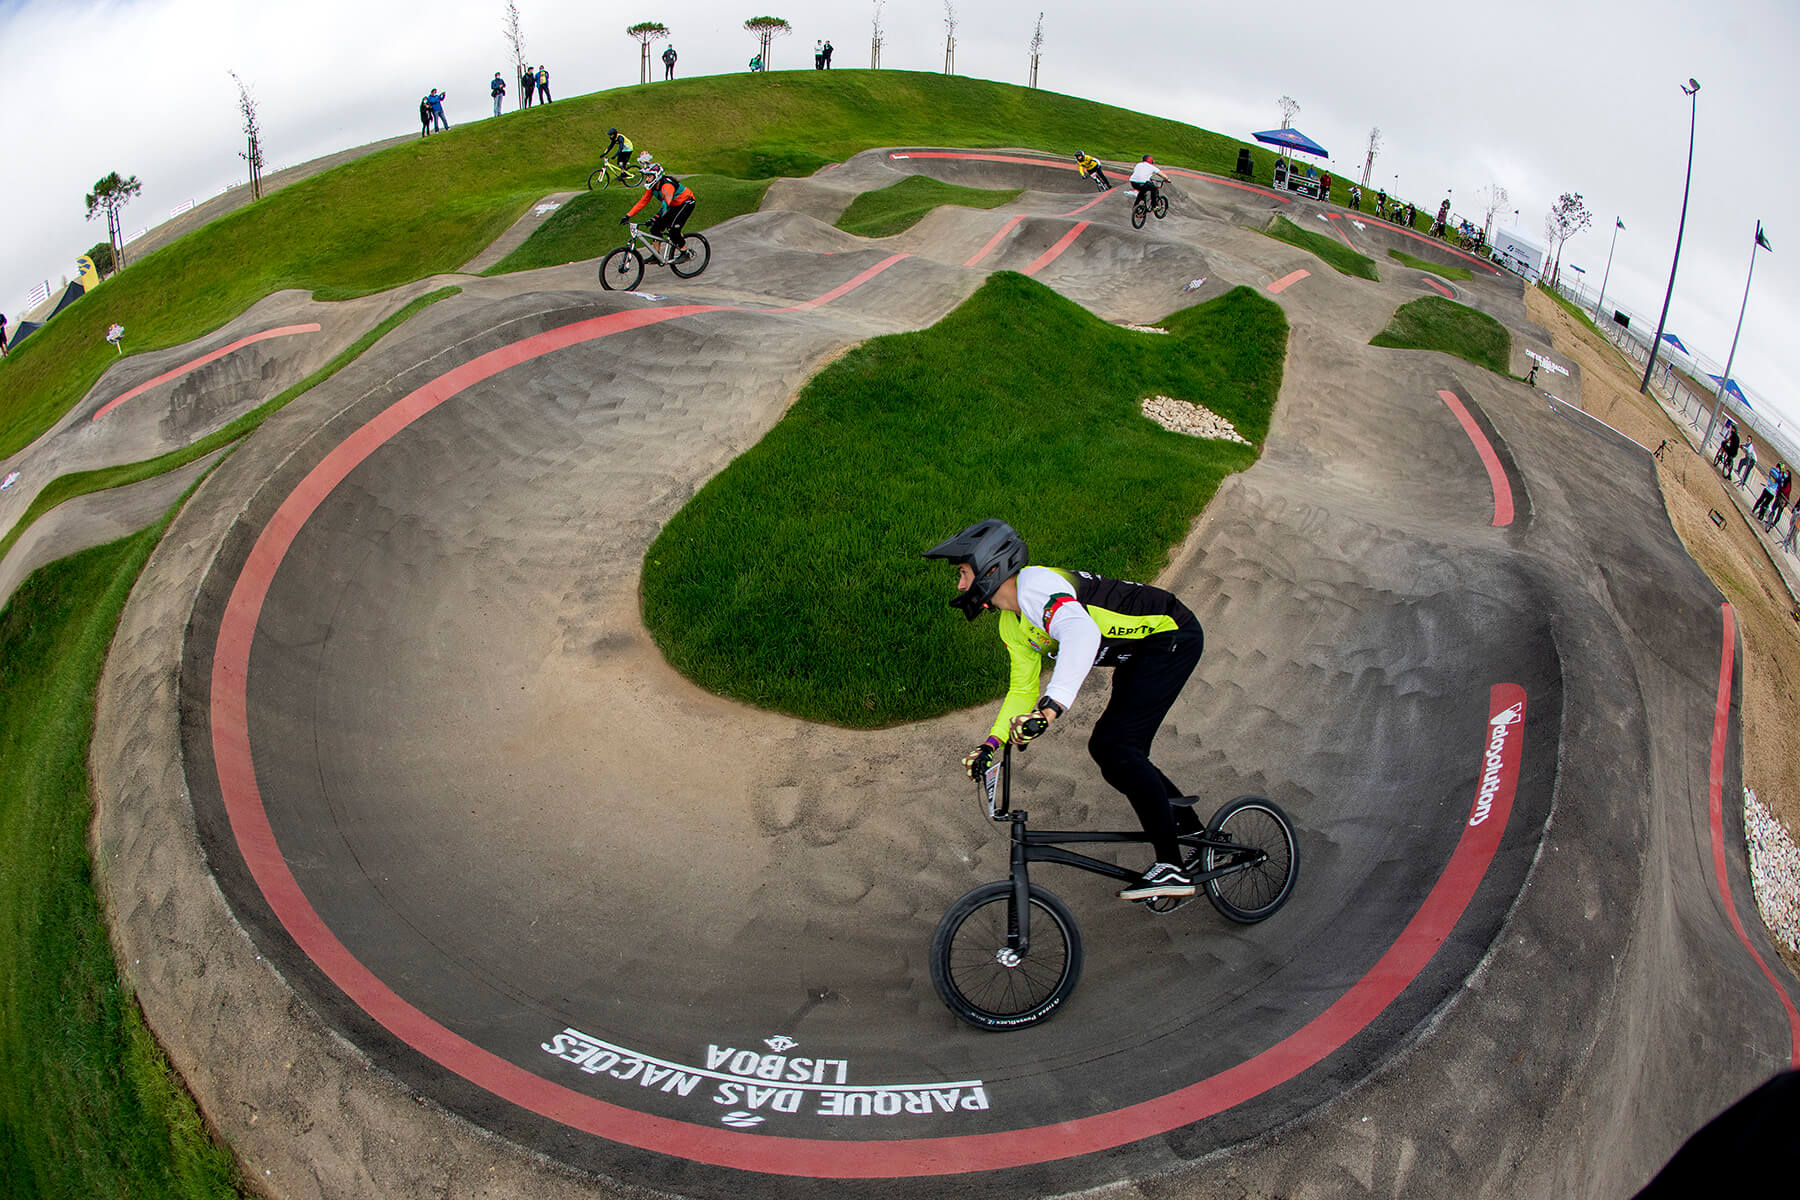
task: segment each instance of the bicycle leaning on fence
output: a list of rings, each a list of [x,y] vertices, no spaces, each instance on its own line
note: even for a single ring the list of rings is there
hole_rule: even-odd
[[[666,266],[679,277],[692,278],[701,274],[710,263],[710,246],[703,234],[685,233],[683,250],[676,252],[670,239],[665,236],[650,233],[636,223],[627,222],[628,240],[624,245],[611,251],[601,263],[598,277],[605,290],[631,291],[639,287],[647,261]]]
[[[1024,1028],[1047,1019],[1074,992],[1083,962],[1081,935],[1075,918],[1061,899],[1029,879],[1029,863],[1058,863],[1129,882],[1138,879],[1137,872],[1060,847],[1072,843],[1146,843],[1150,838],[1141,831],[1029,831],[1026,812],[1010,808],[1012,745],[1009,741],[978,782],[990,819],[1011,825],[1011,877],[979,886],[955,901],[940,921],[931,944],[930,969],[939,997],[958,1018],[979,1029],[1000,1031]],[[1218,809],[1203,831],[1180,835],[1185,870],[1222,915],[1235,922],[1252,925],[1273,915],[1290,897],[1299,873],[1299,850],[1293,824],[1277,805],[1258,796],[1241,796]],[[1138,901],[1155,914],[1170,913],[1192,899],[1159,897]],[[1171,803],[1190,807],[1198,797],[1183,797]]]

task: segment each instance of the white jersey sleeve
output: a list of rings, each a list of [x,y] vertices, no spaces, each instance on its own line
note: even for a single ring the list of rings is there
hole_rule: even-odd
[[[1061,574],[1048,568],[1034,566],[1023,569],[1018,578],[1018,595],[1022,621],[1053,639],[1056,645],[1055,668],[1043,692],[1066,709],[1071,707],[1082,683],[1099,655],[1102,639],[1100,628],[1075,596],[1075,589]]]

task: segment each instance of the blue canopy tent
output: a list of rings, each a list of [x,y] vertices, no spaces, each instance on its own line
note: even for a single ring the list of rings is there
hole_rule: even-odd
[[[1323,158],[1329,158],[1328,151],[1323,147],[1296,129],[1285,128],[1254,133],[1253,137],[1259,142],[1280,147],[1290,151],[1296,150]]]
[[[1663,333],[1662,339],[1670,344],[1683,354],[1691,357],[1691,353],[1678,337],[1672,333]]]
[[[1725,385],[1726,392],[1733,397],[1747,409],[1755,409],[1734,379]],[[1719,384],[1722,380],[1722,376],[1708,373],[1715,384]]]

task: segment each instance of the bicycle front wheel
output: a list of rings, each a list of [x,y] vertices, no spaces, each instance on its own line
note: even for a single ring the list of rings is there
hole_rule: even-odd
[[[1131,217],[1132,226],[1137,229],[1142,229],[1147,219],[1148,208],[1145,202],[1141,199],[1133,205]]]
[[[1205,882],[1208,898],[1222,915],[1237,923],[1254,924],[1274,914],[1291,896],[1299,871],[1299,852],[1293,824],[1276,804],[1261,797],[1243,796],[1217,810],[1205,834],[1209,840],[1231,842],[1234,849],[1206,846],[1199,856],[1202,871],[1226,869],[1230,872]]]
[[[587,186],[590,191],[606,188],[610,181],[610,177],[605,167],[600,167],[589,174],[587,181]]]
[[[637,288],[642,279],[644,268],[644,260],[634,247],[626,246],[613,250],[603,261],[599,270],[599,280],[605,290],[631,291]]]
[[[1080,934],[1072,914],[1058,897],[1035,884],[1030,886],[1030,946],[1025,956],[1016,956],[1007,945],[1014,886],[1005,879],[978,887],[956,901],[938,924],[931,946],[931,974],[942,1001],[959,1019],[981,1030],[1000,1031],[1024,1028],[1047,1019],[1070,996],[1078,981],[1083,959]]]
[[[684,259],[679,256],[669,264],[671,271],[678,276],[684,278],[693,278],[702,273],[710,262],[710,246],[705,237],[699,234],[689,234],[684,237],[685,249],[690,255]]]
[[[1165,218],[1167,214],[1169,206],[1169,202],[1166,195],[1159,195],[1155,203],[1154,214],[1159,220]]]

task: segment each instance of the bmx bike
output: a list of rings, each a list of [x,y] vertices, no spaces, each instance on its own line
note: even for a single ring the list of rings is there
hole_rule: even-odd
[[[647,261],[666,266],[680,278],[693,278],[702,273],[710,263],[710,245],[704,236],[698,233],[684,234],[684,250],[677,253],[667,236],[651,234],[634,223],[627,223],[628,243],[611,251],[603,260],[599,269],[599,281],[605,290],[633,291],[640,285]]]
[[[629,163],[623,167],[619,166],[614,159],[608,157],[587,177],[588,191],[603,190],[615,182],[624,187],[637,187],[643,184],[643,172],[636,163]]]
[[[967,1024],[990,1032],[1021,1029],[1048,1019],[1075,990],[1083,963],[1082,939],[1075,917],[1061,899],[1029,878],[1030,863],[1058,863],[1128,882],[1136,880],[1137,872],[1064,848],[1064,844],[1149,842],[1143,831],[1028,831],[1026,812],[1010,808],[1011,743],[977,783],[991,819],[1011,825],[1011,877],[976,887],[953,903],[938,924],[931,943],[930,964],[933,983],[948,1009]],[[1276,804],[1259,796],[1240,796],[1219,808],[1204,829],[1180,835],[1186,870],[1222,916],[1240,924],[1255,924],[1273,915],[1291,897],[1299,872],[1299,850],[1293,824]],[[1159,898],[1137,901],[1156,914],[1170,913],[1193,898]],[[1184,797],[1171,803],[1191,808],[1197,797]]]
[[[1103,193],[1111,189],[1112,185],[1106,178],[1102,169],[1096,169],[1092,171],[1081,171],[1082,177],[1093,184],[1098,192]]]
[[[1141,191],[1134,201],[1131,216],[1132,227],[1140,230],[1145,225],[1147,216],[1153,213],[1157,219],[1163,219],[1167,214],[1169,206],[1167,195],[1161,191],[1159,185],[1154,202],[1149,201]]]

